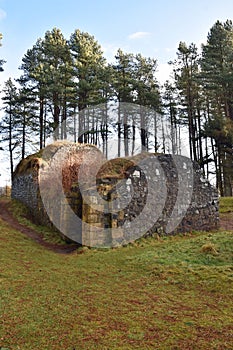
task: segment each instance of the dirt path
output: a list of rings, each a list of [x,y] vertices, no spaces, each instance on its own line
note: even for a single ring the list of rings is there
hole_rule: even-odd
[[[19,223],[13,216],[9,209],[10,205],[10,200],[6,199],[1,199],[0,202],[0,218],[5,221],[13,228],[19,231],[27,236],[44,247],[57,253],[66,254],[70,253],[77,249],[78,245],[72,244],[68,245],[63,245],[55,244],[44,241],[43,236],[39,233],[30,228],[27,227]]]

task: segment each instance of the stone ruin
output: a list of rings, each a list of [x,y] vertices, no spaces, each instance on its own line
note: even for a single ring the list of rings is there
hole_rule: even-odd
[[[31,155],[19,163],[14,173],[12,187],[12,197],[24,203],[29,209],[36,223],[44,225],[53,225],[66,240],[77,242],[83,245],[101,247],[115,246],[131,242],[143,236],[164,235],[189,232],[198,230],[205,231],[217,229],[219,224],[218,193],[207,180],[202,177],[198,164],[191,162],[188,157],[165,154],[144,153],[131,157],[114,159],[109,161],[105,160],[101,152],[94,145],[76,144],[68,142],[55,142],[36,154]]]

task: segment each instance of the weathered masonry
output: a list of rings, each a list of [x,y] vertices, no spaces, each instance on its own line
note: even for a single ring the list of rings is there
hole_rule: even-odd
[[[218,192],[202,177],[198,166],[185,157],[160,154],[159,155],[147,153],[127,158],[119,158],[108,161],[104,160],[101,152],[95,146],[62,142],[57,142],[48,146],[44,150],[21,161],[15,170],[12,187],[12,197],[19,200],[28,206],[36,222],[57,227],[64,237],[88,246],[114,246],[132,241],[142,236],[172,234],[197,230],[209,230],[216,229],[219,223],[218,200]]]

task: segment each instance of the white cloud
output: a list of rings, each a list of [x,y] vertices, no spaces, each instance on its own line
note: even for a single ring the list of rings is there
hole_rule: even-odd
[[[6,16],[6,12],[2,9],[0,7],[0,20],[4,19]]]
[[[160,64],[158,64],[157,73],[156,71],[156,76],[160,84],[163,84],[167,81],[165,80],[169,80],[171,76],[172,70],[173,69],[171,65],[164,63]]]
[[[142,39],[146,37],[148,37],[152,34],[149,32],[139,32],[141,31],[133,33],[128,36],[128,39],[133,40]]]

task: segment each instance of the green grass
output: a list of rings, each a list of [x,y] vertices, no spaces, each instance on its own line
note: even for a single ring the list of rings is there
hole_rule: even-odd
[[[1,304],[0,347],[12,350],[89,350],[148,349],[170,350],[233,349],[233,339],[232,317],[233,311],[233,239],[232,232],[199,233],[158,239],[143,239],[125,247],[103,251],[92,249],[79,250],[69,255],[60,255],[44,249],[0,220],[0,296]]]
[[[10,210],[15,218],[22,224],[28,227],[42,235],[44,241],[51,243],[63,245],[67,243],[65,241],[62,237],[56,230],[47,226],[37,225],[33,223],[31,219],[31,215],[29,212],[28,208],[17,200],[13,199],[11,202]]]
[[[220,200],[220,214],[223,219],[229,221],[227,220],[231,220],[233,223],[233,197],[221,197]]]
[[[233,197],[221,197],[220,200],[220,213],[226,213],[233,212]]]

